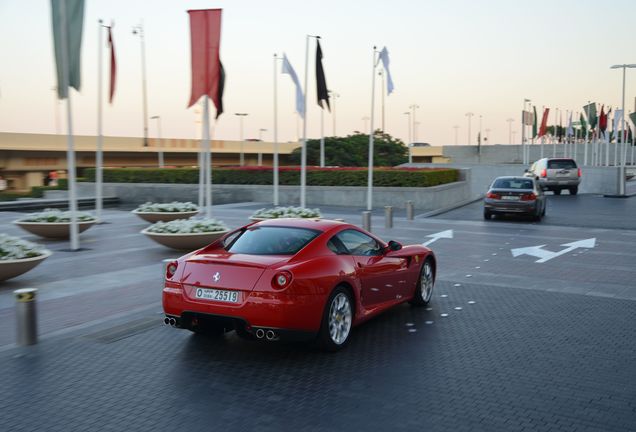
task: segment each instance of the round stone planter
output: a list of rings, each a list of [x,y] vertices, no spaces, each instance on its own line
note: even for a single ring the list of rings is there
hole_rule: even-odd
[[[306,218],[294,217],[274,218],[265,218],[253,217],[248,218],[253,221],[262,221],[266,220],[283,219],[308,219],[308,220],[312,219],[316,220],[317,219],[321,219],[321,217],[314,217]]]
[[[168,222],[173,220],[184,219],[188,219],[194,216],[200,212],[197,210],[193,211],[177,212],[144,212],[136,210],[133,210],[132,213],[135,214],[144,220],[148,222],[153,223],[160,221],[164,222]]]
[[[31,270],[51,255],[52,251],[44,250],[42,255],[34,257],[21,259],[9,260],[0,260],[0,281],[4,281],[18,276]]]
[[[21,228],[31,233],[41,237],[55,239],[65,239],[70,237],[70,222],[29,222],[17,220],[17,221],[12,222]],[[98,220],[93,220],[89,221],[81,221],[77,222],[78,230],[80,233],[85,231],[95,224]]]
[[[159,233],[149,232],[147,228],[141,231],[141,233],[158,243],[164,246],[177,250],[195,250],[204,247],[218,239],[230,231],[229,230],[201,233]]]

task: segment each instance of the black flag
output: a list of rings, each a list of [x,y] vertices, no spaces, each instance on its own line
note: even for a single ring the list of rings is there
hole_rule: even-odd
[[[317,40],[316,61],[316,71],[317,93],[318,105],[324,109],[322,101],[324,100],[329,110],[330,110],[329,98],[328,93],[325,76],[322,64],[322,52],[319,40]]]

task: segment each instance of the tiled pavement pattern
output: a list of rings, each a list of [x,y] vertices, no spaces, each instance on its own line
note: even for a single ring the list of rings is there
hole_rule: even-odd
[[[443,281],[437,287],[431,311],[405,305],[355,329],[350,345],[338,354],[327,354],[304,344],[273,344],[241,341],[232,332],[219,340],[204,338],[157,324],[137,330],[132,326],[129,338],[116,331],[112,342],[107,338],[108,332],[86,332],[80,336],[49,339],[37,346],[0,352],[0,376],[3,431],[154,431],[158,430],[265,431],[437,430],[452,431],[630,431],[636,423],[636,402],[634,358],[636,347],[636,310],[632,301],[467,284],[458,287]]]
[[[147,224],[124,211],[106,210],[107,224],[94,227],[82,235],[82,253],[63,252],[68,242],[46,242],[55,254],[32,272],[0,285],[0,357],[1,407],[0,430],[147,430],[185,428],[215,430],[573,430],[636,430],[636,326],[635,322],[636,278],[634,246],[636,242],[636,198],[616,200],[585,195],[550,197],[548,216],[540,225],[516,220],[484,222],[477,203],[433,218],[408,221],[397,211],[394,229],[385,230],[382,208],[374,213],[373,230],[383,238],[413,243],[426,241],[429,234],[453,229],[454,239],[440,239],[432,245],[441,264],[432,312],[404,306],[357,329],[349,348],[331,356],[304,345],[246,343],[229,334],[221,341],[201,339],[160,325],[161,260],[176,255],[138,234]],[[39,287],[41,344],[28,348],[14,348],[13,288]],[[591,237],[598,239],[594,250],[577,250],[540,265],[530,256],[512,257],[509,249],[546,244],[546,250],[559,251],[562,244]],[[250,204],[215,206],[215,215],[233,227],[243,225],[253,210],[266,205]],[[323,208],[323,213],[359,224],[361,209]],[[17,215],[0,212],[2,231],[40,242],[9,223]]]

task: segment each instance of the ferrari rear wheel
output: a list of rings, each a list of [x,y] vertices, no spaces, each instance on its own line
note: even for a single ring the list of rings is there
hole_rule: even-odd
[[[348,342],[353,320],[353,309],[351,297],[349,293],[345,288],[340,286],[335,289],[331,294],[323,312],[323,317],[319,337],[319,341],[323,349],[330,351],[336,351],[342,348]]]
[[[419,279],[411,304],[418,306],[423,306],[429,304],[432,295],[434,284],[434,277],[433,264],[431,259],[426,259],[422,266]]]

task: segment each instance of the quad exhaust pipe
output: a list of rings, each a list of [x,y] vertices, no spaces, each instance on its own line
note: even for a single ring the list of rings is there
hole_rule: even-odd
[[[173,326],[173,327],[177,325],[177,321],[175,318],[171,317],[165,317],[164,320],[164,324],[167,325]]]
[[[260,328],[256,330],[256,337],[259,339],[263,339],[263,338],[265,335],[265,330],[264,330]]]

